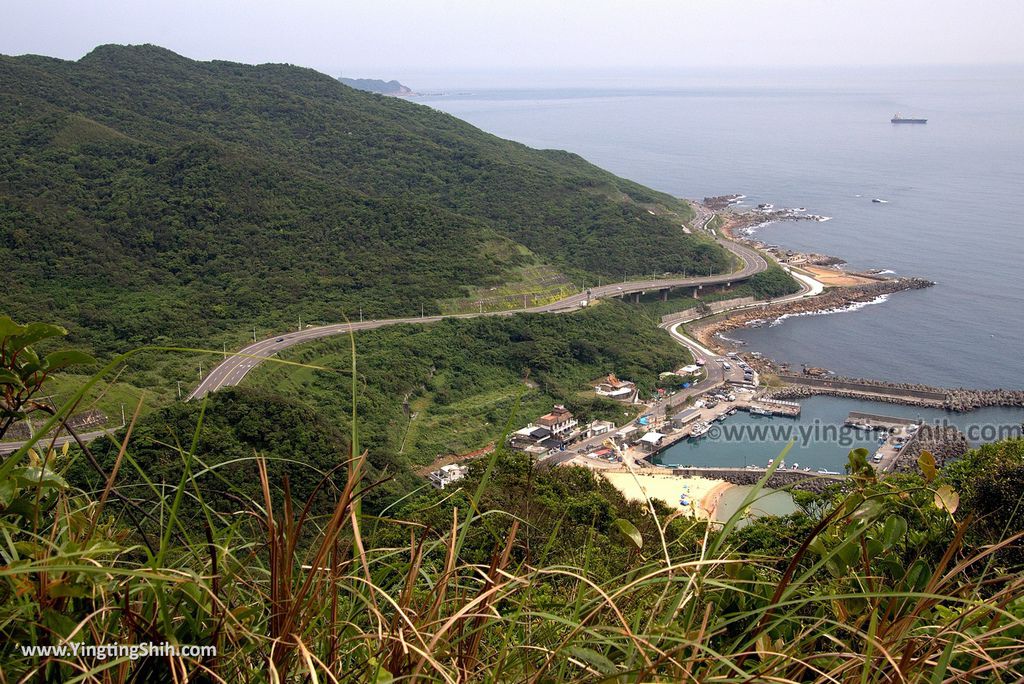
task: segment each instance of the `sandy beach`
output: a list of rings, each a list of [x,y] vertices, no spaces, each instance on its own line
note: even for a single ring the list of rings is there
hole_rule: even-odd
[[[816,266],[806,265],[801,264],[800,268],[808,273],[817,280],[831,287],[848,287],[860,285],[868,285],[879,280],[865,277],[836,269]]]
[[[620,470],[599,472],[629,500],[644,501],[649,497],[659,499],[672,508],[678,509],[703,519],[713,518],[715,506],[722,493],[732,485],[722,480],[693,477],[680,477],[665,473],[635,473]],[[686,507],[680,504],[680,494],[686,494],[689,503]]]

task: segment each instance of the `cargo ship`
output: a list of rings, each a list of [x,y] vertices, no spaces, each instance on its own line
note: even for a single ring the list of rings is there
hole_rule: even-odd
[[[921,118],[916,118],[904,117],[900,114],[896,113],[891,120],[891,123],[896,124],[923,124],[927,123],[927,119]]]

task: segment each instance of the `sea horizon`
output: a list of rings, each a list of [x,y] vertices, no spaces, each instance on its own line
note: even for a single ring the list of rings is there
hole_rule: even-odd
[[[487,131],[538,148],[565,149],[615,173],[677,196],[691,198],[736,193],[745,195],[745,208],[764,202],[830,216],[829,223],[778,222],[759,230],[757,238],[786,248],[830,254],[847,260],[853,269],[874,268],[931,279],[938,284],[928,290],[894,295],[883,303],[840,315],[797,317],[773,327],[735,331],[729,335],[780,361],[826,367],[843,375],[946,386],[1024,388],[1021,363],[1004,357],[1003,350],[1024,335],[1024,323],[1014,315],[1024,303],[1024,287],[1016,279],[1016,255],[1003,247],[1016,235],[1010,218],[1024,210],[1024,201],[1016,191],[1024,179],[1017,160],[1024,157],[1024,135],[1018,125],[1024,106],[1024,66],[961,66],[950,72],[930,65],[902,75],[883,68],[860,68],[863,78],[836,83],[829,67],[796,83],[766,83],[750,78],[712,87],[606,89],[590,88],[492,88],[412,100],[456,115]],[[924,126],[893,126],[888,119],[896,112],[930,119]],[[915,78],[920,71],[934,75],[932,81]]]

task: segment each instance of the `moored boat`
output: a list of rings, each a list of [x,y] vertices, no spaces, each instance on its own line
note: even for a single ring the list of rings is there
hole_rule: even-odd
[[[700,421],[702,422],[696,422],[691,429],[690,437],[696,439],[703,437],[708,431],[710,427],[707,423]]]

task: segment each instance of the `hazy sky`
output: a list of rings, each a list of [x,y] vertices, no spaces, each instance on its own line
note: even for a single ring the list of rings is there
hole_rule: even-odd
[[[39,53],[75,60],[101,43],[156,43],[195,59],[225,59],[250,63],[285,62],[310,66],[333,75],[394,76],[412,73],[489,71],[673,69],[708,66],[872,65],[1024,62],[1024,0],[434,0],[319,0],[227,2],[220,0],[138,0],[107,2],[80,0],[6,0],[0,27],[0,54]]]

